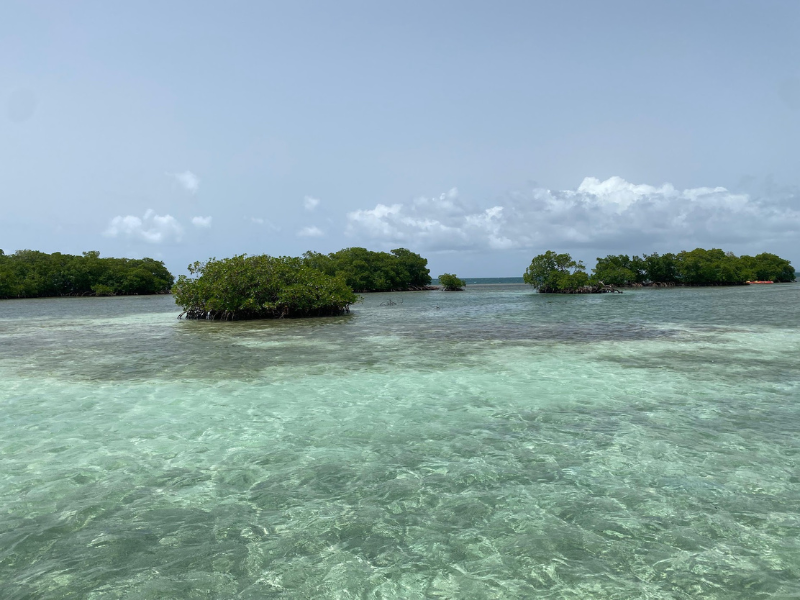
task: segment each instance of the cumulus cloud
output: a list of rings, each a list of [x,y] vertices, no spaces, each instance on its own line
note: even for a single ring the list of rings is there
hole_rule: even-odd
[[[307,226],[298,231],[297,234],[300,237],[320,237],[324,235],[324,232],[316,226]]]
[[[178,173],[169,173],[181,187],[191,194],[195,194],[198,190],[200,181],[198,177],[192,172],[188,170]]]
[[[316,209],[316,207],[320,204],[320,200],[311,196],[304,196],[304,206],[305,210],[310,212]]]
[[[210,228],[212,223],[212,217],[210,216],[205,217],[199,216],[194,216],[191,221],[194,226],[198,228]]]
[[[122,237],[157,244],[171,241],[180,242],[183,234],[183,228],[177,220],[169,214],[161,216],[155,213],[152,209],[148,209],[142,218],[132,215],[114,217],[110,222],[108,227],[103,234],[108,237]]]
[[[732,192],[722,187],[705,187],[680,190],[667,183],[658,186],[631,183],[619,177],[602,180],[588,176],[576,189],[555,191],[541,188],[512,193],[486,207],[462,199],[456,188],[437,196],[418,198],[403,204],[378,204],[374,208],[357,210],[347,214],[347,233],[351,236],[431,250],[482,250],[524,248],[613,248],[630,245],[643,249],[659,246],[673,248],[746,243],[756,237],[760,243],[790,239],[800,228],[800,197],[771,198]]]

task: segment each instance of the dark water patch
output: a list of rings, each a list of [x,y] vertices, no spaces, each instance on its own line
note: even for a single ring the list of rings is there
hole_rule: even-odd
[[[701,342],[689,345],[676,345],[674,349],[636,354],[616,355],[612,353],[601,355],[599,359],[630,368],[649,370],[666,369],[694,378],[703,379],[714,377],[722,382],[726,380],[739,384],[743,381],[771,386],[780,385],[784,382],[793,380],[797,367],[797,360],[792,353],[783,352],[780,348],[771,348],[769,353],[735,350],[714,346],[712,341],[704,337]]]
[[[356,321],[354,316],[347,319],[320,319],[315,322],[269,324],[231,323],[141,323],[61,328],[31,328],[28,333],[8,336],[8,345],[0,346],[0,359],[14,363],[21,376],[49,376],[81,380],[128,381],[199,379],[216,380],[222,377],[247,380],[280,375],[281,371],[294,370],[308,373],[392,369],[400,366],[413,370],[474,367],[480,368],[483,353],[491,351],[495,344],[567,343],[586,344],[611,341],[620,342],[666,338],[676,335],[674,330],[638,324],[496,322],[487,324],[450,321],[411,321],[400,318],[389,327]]]

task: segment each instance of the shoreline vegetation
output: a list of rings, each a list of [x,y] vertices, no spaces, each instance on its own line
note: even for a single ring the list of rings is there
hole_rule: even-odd
[[[621,288],[646,287],[691,287],[747,285],[751,281],[780,283],[795,281],[795,270],[789,261],[769,253],[762,253],[755,256],[738,256],[720,249],[707,250],[699,248],[687,252],[644,255],[640,256],[612,255],[597,259],[597,263],[591,274],[587,273],[582,262],[573,260],[568,253],[559,254],[548,251],[533,258],[523,277],[524,282],[534,287],[541,293],[579,294],[584,293],[622,293]]]
[[[238,256],[193,263],[176,282],[162,262],[151,259],[101,258],[96,250],[76,255],[21,250],[7,256],[0,249],[0,299],[50,297],[173,294],[176,303],[183,309],[178,318],[217,320],[232,320],[343,315],[349,313],[351,305],[361,300],[360,293],[432,290],[462,291],[467,283],[450,272],[438,276],[438,286],[433,285],[425,257],[403,248],[381,253],[354,246],[329,254],[307,252],[300,257]],[[795,281],[796,273],[789,261],[768,253],[738,256],[721,249],[697,249],[687,252],[635,256],[611,255],[599,259],[591,274],[568,254],[548,251],[533,258],[521,279],[541,293],[581,294],[598,293],[622,293],[622,288],[710,286],[727,286]]]
[[[175,280],[162,262],[153,259],[101,258],[98,251],[83,252],[81,256],[58,253],[49,254],[31,250],[20,250],[8,256],[0,249],[0,299],[92,296],[139,295],[168,294]]]

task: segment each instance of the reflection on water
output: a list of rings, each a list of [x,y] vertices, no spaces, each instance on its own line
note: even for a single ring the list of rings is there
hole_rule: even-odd
[[[799,285],[738,288],[633,290],[621,295],[541,296],[520,285],[485,285],[459,293],[429,292],[369,295],[346,317],[291,321],[216,323],[179,321],[171,297],[26,300],[0,302],[0,598],[429,598],[685,598],[767,598],[800,595],[800,418]]]

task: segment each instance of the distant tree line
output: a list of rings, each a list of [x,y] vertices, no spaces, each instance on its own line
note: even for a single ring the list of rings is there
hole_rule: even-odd
[[[744,284],[749,281],[791,282],[795,280],[795,270],[789,261],[767,252],[753,256],[737,256],[719,249],[706,250],[698,248],[691,251],[683,251],[677,254],[669,253],[661,255],[657,253],[642,256],[612,255],[597,259],[597,263],[591,274],[587,273],[582,262],[573,260],[569,254],[559,254],[549,251],[535,257],[523,276],[524,281],[532,285],[542,292],[607,291],[609,286],[652,285],[730,285]]]
[[[687,252],[634,256],[630,258],[626,255],[610,255],[604,258],[598,258],[593,274],[595,278],[614,285],[627,285],[637,283],[679,283],[691,285],[741,284],[753,280],[763,281],[786,282],[795,281],[795,272],[790,262],[774,254],[762,253],[755,256],[738,255],[718,249],[707,250],[698,248]]]
[[[0,250],[0,299],[61,296],[157,294],[169,292],[175,279],[161,262],[152,259],[100,258],[98,251],[83,252],[81,256],[57,253],[49,254],[31,250],[22,250],[7,255]]]
[[[350,288],[356,293],[371,292],[417,290],[424,289],[431,284],[432,279],[427,264],[428,260],[404,248],[395,249],[390,252],[377,252],[358,247],[354,247],[327,254],[307,252],[303,255],[304,264],[331,276],[342,276]]]

